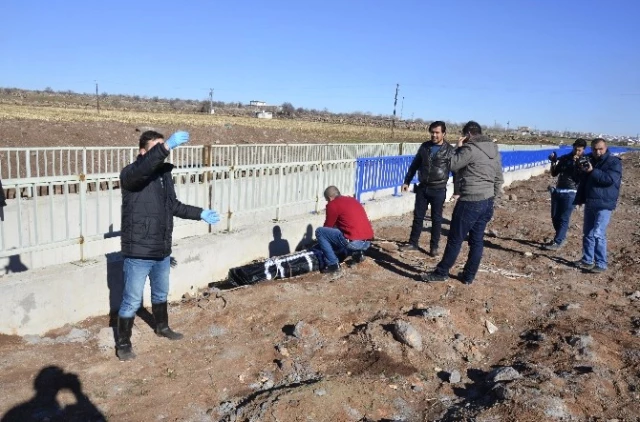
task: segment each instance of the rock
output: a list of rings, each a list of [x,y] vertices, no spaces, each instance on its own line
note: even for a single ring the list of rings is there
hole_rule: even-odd
[[[37,335],[25,335],[24,337],[23,335],[23,340],[28,344],[33,345],[50,344],[54,343],[54,340],[48,337],[41,337]]]
[[[522,375],[516,370],[512,367],[500,367],[502,368],[497,368],[490,372],[489,377],[493,382],[506,382],[511,381],[522,378]]]
[[[509,194],[508,196],[508,200],[513,201],[517,201],[518,198],[517,197],[515,194]]]
[[[277,351],[285,357],[289,357],[290,355],[289,351],[288,350],[285,346],[281,345],[276,345],[275,347]]]
[[[351,407],[351,406],[344,404],[344,409],[350,419],[350,420],[357,421],[361,421],[364,417],[364,415],[356,409]]]
[[[114,328],[110,327],[103,327],[99,332],[97,336],[98,346],[99,350],[103,352],[113,353],[115,351],[115,347]]]
[[[449,373],[449,383],[451,384],[455,384],[460,382],[461,380],[461,375],[459,371],[458,370],[454,370],[450,372]]]
[[[509,388],[508,384],[500,383],[501,384],[496,384],[491,390],[495,397],[501,400],[511,400],[515,395],[515,393]]]
[[[293,331],[293,335],[299,339],[318,336],[318,332],[316,328],[308,324],[303,321],[299,321],[295,326]]]
[[[393,327],[393,332],[397,340],[421,352],[423,348],[422,342],[422,338],[420,334],[412,325],[405,321],[399,320],[395,320]]]
[[[626,296],[627,298],[633,301],[640,300],[640,291],[636,291],[632,293],[631,293]]]
[[[526,252],[525,252],[522,254],[526,257],[533,257],[533,253],[528,251]]]
[[[322,388],[321,388],[314,390],[314,394],[318,396],[325,396],[326,394],[326,390]]]
[[[447,316],[451,313],[450,312],[449,310],[445,308],[437,306],[432,306],[434,307],[429,307],[424,310],[423,311],[423,316],[426,318],[437,318]]]
[[[577,335],[575,336],[571,336],[567,338],[567,343],[573,347],[580,349],[585,349],[589,347],[593,344],[593,338],[589,335]]]
[[[498,327],[495,326],[491,321],[487,320],[485,320],[485,325],[489,334],[493,334],[498,331]]]
[[[412,385],[411,387],[412,391],[418,393],[423,391],[425,389],[422,386],[418,385]]]
[[[487,234],[491,237],[497,238],[499,235],[498,231],[491,229],[493,230],[489,230]]]
[[[465,338],[465,336],[464,335],[460,333],[456,333],[454,337],[457,340],[464,340]]]
[[[565,304],[560,306],[560,309],[563,310],[571,310],[578,309],[582,306],[579,304],[575,303],[571,303],[569,304]]]
[[[226,328],[214,325],[213,325],[209,327],[208,332],[211,337],[218,337],[223,335],[227,332]]]

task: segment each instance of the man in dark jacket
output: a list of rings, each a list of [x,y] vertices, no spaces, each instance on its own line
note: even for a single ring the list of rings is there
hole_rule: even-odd
[[[123,169],[120,175],[122,198],[121,249],[124,257],[124,293],[118,316],[116,351],[120,360],[129,360],[135,357],[130,340],[135,314],[141,306],[144,286],[147,276],[150,278],[152,310],[156,325],[155,330],[157,335],[173,340],[179,340],[183,336],[170,329],[168,323],[167,300],[169,285],[170,259],[172,243],[173,217],[195,220],[202,220],[209,224],[214,224],[219,221],[219,215],[214,211],[183,204],[177,199],[171,174],[174,166],[164,162],[170,151],[189,140],[189,134],[185,132],[176,132],[165,142],[162,134],[154,131],[146,131],[141,136],[139,142],[140,151],[136,161]]]
[[[604,272],[607,268],[607,246],[606,231],[611,215],[617,204],[622,177],[622,164],[620,159],[608,151],[606,141],[601,138],[596,138],[591,142],[592,153],[587,156],[590,160],[588,166],[584,171],[583,178],[579,186],[575,201],[576,205],[585,205],[584,212],[583,237],[583,255],[581,260],[576,263],[578,267],[598,273]]]
[[[468,258],[463,270],[458,276],[466,284],[472,284],[479,268],[483,252],[484,232],[487,224],[493,216],[494,198],[501,196],[503,180],[501,157],[497,146],[489,137],[482,135],[482,130],[478,122],[470,121],[463,128],[463,137],[459,140],[456,151],[451,160],[451,170],[456,173],[456,192],[459,196],[453,212],[447,244],[442,258],[433,272],[421,274],[422,280],[426,282],[439,282],[446,281],[449,276],[449,270],[454,266],[464,240],[468,234],[469,252]]]
[[[424,218],[428,207],[431,206],[431,226],[430,255],[435,258],[438,254],[441,231],[443,206],[446,198],[446,188],[449,178],[451,158],[456,150],[444,139],[446,132],[446,124],[441,121],[435,121],[428,128],[431,135],[431,140],[423,143],[420,147],[407,172],[402,187],[402,192],[407,192],[412,179],[417,171],[419,171],[419,182],[415,189],[416,197],[415,201],[413,222],[408,244],[400,248],[401,251],[419,251],[419,239],[422,231]]]
[[[4,190],[2,186],[2,183],[0,179],[0,221],[4,221],[4,208],[6,205]]]
[[[579,138],[573,143],[573,151],[558,158],[554,151],[549,158],[551,162],[551,176],[558,177],[556,185],[551,191],[551,214],[555,235],[550,244],[542,246],[545,250],[559,250],[564,244],[574,206],[574,202],[580,179],[580,174],[579,161],[583,154],[586,147],[586,140]]]

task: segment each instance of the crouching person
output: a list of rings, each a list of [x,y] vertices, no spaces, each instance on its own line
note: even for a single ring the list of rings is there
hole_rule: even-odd
[[[340,269],[338,255],[350,254],[356,264],[363,261],[365,252],[370,246],[374,235],[372,227],[364,208],[356,198],[341,195],[337,187],[329,186],[324,192],[324,196],[327,202],[325,223],[323,227],[317,228],[315,232],[318,243],[325,258],[326,267],[321,272],[328,273],[338,273]]]
[[[194,220],[202,220],[211,225],[219,221],[219,215],[214,211],[183,204],[177,199],[171,174],[174,166],[164,162],[170,151],[189,140],[189,134],[185,132],[176,132],[165,142],[162,134],[154,131],[146,131],[141,136],[139,142],[139,154],[135,162],[125,167],[120,174],[120,182],[122,193],[121,252],[124,258],[124,285],[123,298],[118,314],[116,352],[120,360],[129,360],[136,357],[132,350],[131,335],[135,314],[141,306],[144,286],[148,276],[150,278],[152,313],[155,320],[155,334],[173,340],[182,339],[182,335],[170,329],[168,321],[167,300],[169,288],[170,258],[172,242],[173,216]]]

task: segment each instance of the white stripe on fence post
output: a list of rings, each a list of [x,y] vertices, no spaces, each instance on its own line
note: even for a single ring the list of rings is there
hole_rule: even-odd
[[[276,221],[280,221],[281,213],[281,208],[283,203],[284,179],[284,166],[280,166],[279,168],[278,185],[278,190],[276,214]]]
[[[235,167],[231,167],[229,171],[229,179],[228,177],[229,182],[228,199],[229,197],[227,216],[227,232],[231,232],[232,230],[233,206],[232,205],[234,196],[233,195],[234,189],[235,171]]]
[[[87,206],[86,190],[87,188],[86,176],[87,168],[87,151],[84,147],[82,153],[83,158],[82,167],[82,172],[79,176],[79,185],[80,207],[79,232],[80,260],[84,262],[84,241]]]

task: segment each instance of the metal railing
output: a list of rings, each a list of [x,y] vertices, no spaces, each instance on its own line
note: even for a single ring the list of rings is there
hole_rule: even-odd
[[[183,146],[171,152],[168,161],[180,168],[191,168],[213,166],[232,166],[277,163],[345,160],[369,157],[406,155],[415,155],[421,143],[354,143],[352,144],[255,144],[191,146]],[[0,179],[15,179],[37,177],[107,174],[120,171],[126,165],[134,161],[138,153],[138,147],[60,147],[56,148],[0,148]],[[500,145],[501,150],[539,149],[544,146],[525,146]]]
[[[324,208],[323,191],[326,183],[337,185],[345,194],[354,195],[355,160],[324,161],[241,166],[224,166],[175,169],[173,173],[177,196],[183,203],[218,210],[223,218],[218,225],[210,227],[201,222],[176,219],[176,228],[200,223],[199,234],[223,230],[233,230],[236,225],[262,223],[308,212],[317,212]],[[87,245],[95,241],[120,236],[121,204],[118,172],[98,175],[80,176],[54,176],[3,180],[4,189],[28,190],[34,193],[28,198],[19,195],[14,199],[9,199],[4,210],[5,220],[0,223],[0,258],[23,253],[77,245],[77,260],[86,259]]]
[[[402,186],[406,174],[415,155],[362,158],[357,159],[356,196],[359,200],[364,192],[374,192],[387,189],[394,189],[394,195],[398,193],[398,189]],[[562,147],[546,149],[513,151],[500,151],[501,156],[503,172],[507,172],[540,166],[544,166],[549,164],[548,156],[555,151],[559,156],[570,152],[573,147]],[[611,154],[620,154],[628,151],[628,148],[618,147],[609,147]],[[417,183],[417,176],[413,177],[412,183]],[[585,153],[590,153],[590,149],[586,149]]]

